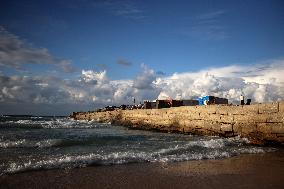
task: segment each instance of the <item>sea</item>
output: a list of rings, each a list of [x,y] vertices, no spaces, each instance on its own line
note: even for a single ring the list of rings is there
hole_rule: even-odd
[[[118,164],[143,163],[165,163],[200,160],[211,159],[228,158],[244,154],[267,153],[277,151],[277,148],[271,147],[264,147],[254,146],[250,144],[248,139],[237,137],[231,138],[227,138],[166,133],[139,130],[135,130],[125,127],[115,125],[100,123],[93,121],[77,121],[67,117],[15,116],[0,116],[0,175],[12,174],[29,171],[55,169],[70,169],[91,166],[110,166]]]

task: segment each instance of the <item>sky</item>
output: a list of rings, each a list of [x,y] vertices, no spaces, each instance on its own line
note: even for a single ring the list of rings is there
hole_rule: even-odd
[[[196,99],[201,96],[211,95],[228,98],[230,103],[237,103],[241,94],[257,103],[284,100],[284,0],[278,0],[226,0],[222,1],[196,0],[68,0],[47,1],[39,0],[24,1],[20,0],[1,0],[0,5],[0,114],[68,115],[74,111],[86,111],[110,105],[131,104],[134,97],[137,103],[144,100],[151,100],[168,98]]]

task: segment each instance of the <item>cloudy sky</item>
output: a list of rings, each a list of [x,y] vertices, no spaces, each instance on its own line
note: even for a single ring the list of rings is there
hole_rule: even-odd
[[[243,1],[175,0],[68,0],[46,1],[1,0],[0,5],[0,114],[68,115],[73,111],[86,111],[112,104],[117,105],[131,103],[134,96],[138,102],[147,99],[152,100],[169,96],[173,98],[194,99],[204,95],[212,95],[228,98],[230,102],[236,103],[242,94],[256,102],[284,100],[284,0]]]

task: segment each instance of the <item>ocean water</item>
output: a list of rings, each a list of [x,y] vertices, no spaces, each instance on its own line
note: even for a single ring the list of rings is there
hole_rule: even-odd
[[[77,167],[96,166],[107,166],[117,164],[137,163],[148,162],[164,162],[162,163],[181,161],[209,159],[226,158],[242,154],[257,153],[265,153],[278,150],[270,147],[258,147],[250,145],[248,140],[239,137],[231,138],[210,137],[187,135],[168,133],[162,133],[129,129],[125,127],[86,121],[77,121],[63,117],[1,117],[0,119],[0,175],[36,170],[49,169],[68,169]]]

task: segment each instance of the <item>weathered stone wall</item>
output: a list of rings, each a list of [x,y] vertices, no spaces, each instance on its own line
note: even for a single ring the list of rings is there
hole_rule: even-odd
[[[235,136],[248,137],[254,143],[258,143],[260,144],[269,142],[284,143],[284,101],[278,102],[240,106],[230,105],[187,106],[161,109],[133,110],[122,110],[103,112],[89,113],[91,112],[78,113],[72,114],[75,119],[93,120],[101,122],[110,122],[128,126],[134,128],[156,130],[168,132],[175,132],[199,134],[206,135]]]

